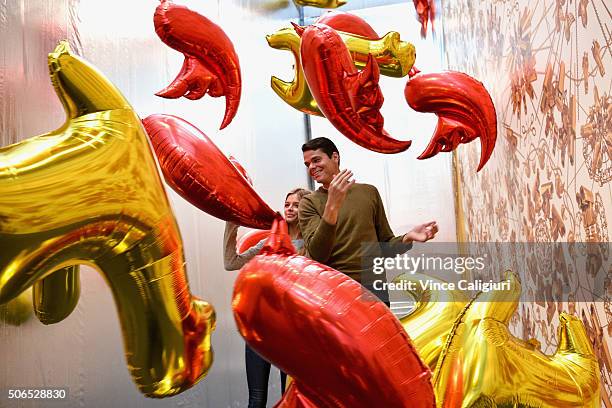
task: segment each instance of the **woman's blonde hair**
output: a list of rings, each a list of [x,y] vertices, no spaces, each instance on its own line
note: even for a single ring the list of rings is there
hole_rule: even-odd
[[[311,194],[311,191],[303,188],[295,188],[293,189],[287,193],[285,200],[291,195],[297,195],[299,202],[305,196]]]

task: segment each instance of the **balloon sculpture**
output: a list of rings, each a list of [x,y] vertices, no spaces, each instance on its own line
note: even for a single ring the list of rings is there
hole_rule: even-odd
[[[466,407],[485,406],[490,407],[517,406],[529,408],[586,407],[598,407],[600,402],[600,384],[598,363],[582,322],[576,317],[561,313],[557,353],[551,356],[543,354],[530,343],[517,339],[510,334],[507,326],[516,309],[521,293],[520,283],[514,274],[508,273],[505,279],[510,281],[510,290],[501,290],[478,294],[465,308],[457,318],[439,358],[433,380],[439,407]]]
[[[167,98],[178,98],[182,96],[191,99],[199,99],[207,93],[214,97],[226,96],[226,108],[221,128],[225,128],[233,119],[239,106],[241,93],[241,75],[238,57],[231,41],[220,27],[205,17],[183,6],[178,6],[167,0],[162,0],[155,12],[154,21],[156,33],[163,42],[172,48],[184,54],[185,59],[181,71],[171,84],[155,95]]]
[[[14,326],[20,326],[29,320],[32,315],[32,290],[26,290],[19,295],[8,302],[0,305],[0,323],[5,323]]]
[[[248,232],[240,237],[237,242],[236,249],[237,253],[242,253],[251,248],[257,244],[262,240],[267,238],[270,234],[270,230],[254,230]]]
[[[379,111],[384,99],[378,84],[380,72],[379,68],[372,55],[368,55],[367,64],[361,72],[356,69],[349,52],[338,33],[327,25],[315,24],[304,28],[295,25],[296,32],[301,36],[301,59],[306,79],[311,92],[324,115],[341,133],[354,142],[367,149],[382,153],[398,153],[409,148],[411,141],[400,141],[392,138],[383,128],[384,120]]]
[[[429,370],[420,360],[407,334],[388,308],[356,282],[342,273],[306,258],[295,254],[284,220],[280,219],[275,222],[269,239],[260,254],[243,267],[236,281],[232,304],[235,319],[240,333],[254,350],[290,375],[294,381],[277,407],[315,407],[319,408],[366,407],[434,407],[435,403]]]
[[[246,170],[236,158],[230,155],[228,159],[233,166],[239,171],[241,175],[245,178],[249,185],[253,186],[253,182],[248,173]]]
[[[433,370],[436,366],[439,357],[446,343],[447,337],[453,327],[455,320],[461,313],[469,300],[463,290],[439,290],[423,289],[420,282],[429,281],[441,282],[440,279],[416,273],[414,274],[402,274],[396,278],[396,282],[403,281],[407,282],[411,281],[416,283],[414,291],[406,292],[416,301],[416,305],[409,315],[402,317],[400,321],[406,332],[410,337],[421,359]]]
[[[413,1],[417,15],[417,18],[421,25],[421,31],[420,33],[422,38],[426,38],[428,22],[431,21],[432,33],[434,29],[435,9],[435,0],[413,0]]]
[[[38,282],[49,279],[51,291],[43,283],[42,292],[61,296],[59,281],[53,274],[70,266],[85,263],[98,269],[110,285],[120,318],[128,367],[140,391],[151,397],[165,397],[187,390],[205,376],[212,363],[210,337],[215,325],[214,307],[190,295],[180,234],[156,167],[155,161],[139,119],[121,93],[97,70],[71,53],[67,43],[62,41],[48,58],[51,80],[67,114],[67,122],[57,130],[0,149],[0,247],[0,304],[8,302]],[[46,302],[40,299],[43,310]]]
[[[408,74],[414,62],[416,56],[414,46],[407,42],[401,41],[399,33],[391,31],[381,38],[366,21],[350,13],[330,12],[320,17],[316,22],[328,25],[336,30],[346,45],[357,68],[365,68],[369,54],[373,55],[379,66],[381,74],[393,77],[402,77]],[[283,28],[271,35],[265,37],[272,48],[292,51],[295,61],[295,77],[290,83],[273,76],[271,80],[271,86],[275,93],[288,104],[296,109],[308,114],[323,116],[314,99],[306,82],[300,58],[300,38],[293,27]]]
[[[329,11],[317,18],[316,23],[325,24],[333,28],[338,31],[349,33],[369,39],[375,39],[379,37],[375,30],[363,19],[353,14],[339,11]]]
[[[294,3],[299,6],[310,6],[320,8],[336,8],[341,6],[347,3],[347,0],[294,0]]]
[[[405,88],[405,97],[410,107],[419,112],[434,112],[438,117],[438,123],[434,134],[426,149],[418,158],[423,159],[430,158],[440,152],[449,152],[455,149],[460,143],[468,143],[479,136],[481,143],[481,157],[477,171],[481,170],[490,157],[495,146],[497,135],[497,124],[495,108],[489,94],[481,83],[468,75],[463,73],[450,71],[441,73],[421,74],[415,69]]]
[[[73,265],[58,270],[47,277],[37,282],[33,286],[33,297],[34,311],[36,316],[40,322],[47,325],[52,324],[59,323],[71,314],[77,305],[80,295],[80,290],[79,265]]]
[[[176,192],[196,207],[218,218],[252,228],[262,229],[271,227],[275,213],[257,194],[241,170],[234,165],[203,132],[184,120],[170,115],[156,114],[145,118],[143,122],[158,158],[165,180]]]

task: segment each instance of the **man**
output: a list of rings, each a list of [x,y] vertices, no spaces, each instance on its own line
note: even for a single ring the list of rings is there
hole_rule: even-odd
[[[340,156],[337,148],[331,140],[320,136],[306,143],[302,147],[304,162],[312,178],[322,185],[318,190],[302,199],[299,206],[299,220],[307,256],[344,273],[361,283],[362,274],[367,275],[372,269],[364,267],[363,244],[373,243],[387,243],[384,248],[377,244],[373,249],[368,251],[368,257],[377,256],[392,256],[405,252],[412,247],[412,241],[424,242],[433,238],[438,230],[436,222],[432,221],[418,226],[402,236],[395,236],[390,228],[378,190],[372,185],[355,183],[352,172],[347,169],[340,171]],[[383,301],[387,301],[386,293],[376,293]]]

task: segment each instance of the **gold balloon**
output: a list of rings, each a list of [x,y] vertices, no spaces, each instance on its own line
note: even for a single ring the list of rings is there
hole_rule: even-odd
[[[507,326],[517,307],[521,291],[520,283],[514,274],[508,273],[506,278],[510,283],[510,289],[480,293],[467,305],[455,322],[438,362],[433,379],[438,407],[523,407],[527,408],[598,407],[600,402],[600,383],[598,363],[582,323],[578,318],[562,313],[560,317],[559,344],[556,353],[551,356],[543,354],[530,342],[523,341],[511,335]]]
[[[299,6],[310,6],[320,8],[336,8],[342,6],[348,2],[345,0],[294,0],[294,3]]]
[[[428,365],[432,371],[436,366],[439,357],[446,343],[447,337],[451,331],[455,320],[460,314],[469,300],[464,291],[458,290],[450,290],[446,291],[440,290],[433,291],[429,289],[423,289],[420,282],[430,281],[440,283],[444,282],[442,280],[421,274],[403,274],[397,277],[393,282],[414,282],[415,291],[405,291],[416,303],[415,308],[407,315],[401,318],[400,321],[406,332],[410,337],[417,350],[422,361]]]
[[[54,272],[50,275],[34,284],[33,289],[33,297],[34,311],[36,316],[40,322],[47,325],[57,323],[63,320],[70,315],[78,303],[80,292],[79,265],[73,265]]]
[[[5,304],[0,304],[0,322],[2,322],[14,326],[19,326],[28,321],[32,315],[32,304],[31,299],[32,295],[31,290],[26,290],[18,296]]]
[[[400,78],[408,74],[414,63],[416,56],[415,46],[400,39],[399,32],[389,32],[383,38],[372,40],[356,35],[338,31],[341,37],[350,52],[356,67],[361,69],[365,67],[369,53],[375,58],[380,68],[380,73],[387,76]],[[309,90],[302,67],[300,55],[300,38],[293,27],[285,27],[270,35],[266,36],[269,46],[276,49],[288,50],[293,54],[295,61],[295,77],[290,83],[273,76],[271,82],[272,89],[288,104],[296,109],[308,114],[323,116]]]
[[[271,13],[285,8],[289,6],[289,0],[258,0],[260,1],[250,2],[249,7],[260,13]]]
[[[338,32],[346,45],[353,59],[355,66],[361,70],[365,67],[369,53],[373,56],[378,64],[382,75],[398,78],[406,76],[412,68],[416,58],[416,51],[414,45],[405,41],[401,41],[399,32],[390,31],[383,37],[379,39],[373,40],[343,32]]]
[[[265,36],[270,47],[283,50],[288,50],[293,54],[295,61],[295,75],[293,81],[289,82],[284,81],[278,77],[272,76],[271,81],[271,86],[275,93],[288,104],[299,111],[312,115],[323,116],[314,99],[307,84],[303,70],[300,61],[300,38],[295,31],[293,27],[285,27],[273,34]]]
[[[190,295],[181,238],[141,122],[121,93],[96,69],[71,53],[67,43],[62,41],[48,58],[51,80],[67,114],[67,120],[59,129],[0,149],[0,294],[0,304],[6,303],[45,278],[50,279],[39,288],[42,295],[38,304],[44,312],[55,299],[63,304],[51,314],[54,320],[72,308],[78,277],[74,271],[56,271],[78,264],[92,265],[103,274],[112,291],[121,323],[127,362],[133,378],[141,392],[152,397],[164,397],[179,393],[191,387],[206,374],[212,363],[210,337],[215,325],[214,308],[210,305]]]

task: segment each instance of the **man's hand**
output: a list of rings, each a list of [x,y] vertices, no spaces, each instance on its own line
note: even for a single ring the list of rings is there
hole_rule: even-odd
[[[414,241],[421,242],[425,242],[433,239],[438,231],[437,221],[432,221],[417,226],[403,236],[402,242],[407,243],[411,243]]]
[[[352,178],[353,174],[351,170],[346,169],[339,172],[341,173],[336,174],[330,183],[328,190],[328,197],[323,216],[324,220],[331,225],[335,225],[337,221],[338,213],[346,197],[348,190],[356,182]]]

